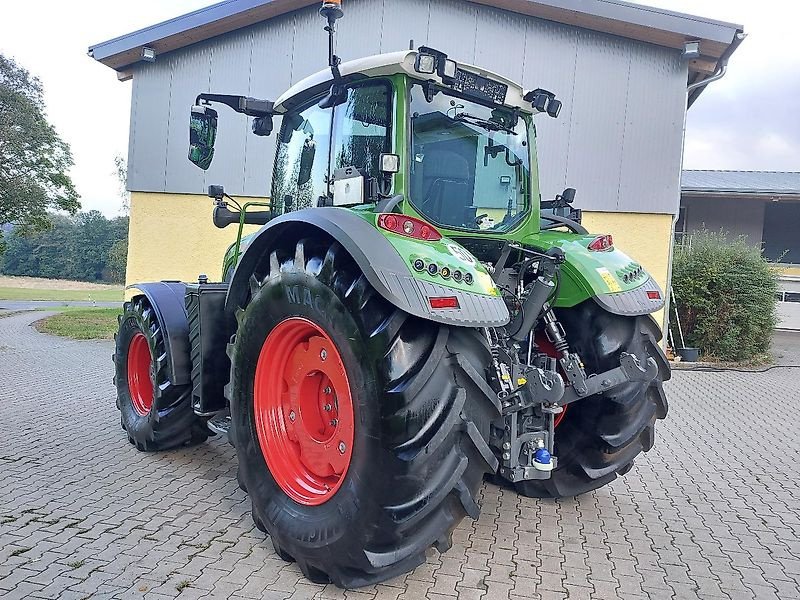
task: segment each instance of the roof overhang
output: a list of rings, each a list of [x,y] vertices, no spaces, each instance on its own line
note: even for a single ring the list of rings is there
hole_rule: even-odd
[[[720,67],[720,60],[730,54],[737,44],[737,35],[742,32],[743,26],[615,0],[470,0],[473,2],[556,22],[615,35],[661,46],[682,50],[687,42],[700,41],[700,56],[689,61],[689,83],[699,82],[711,76]],[[142,47],[153,48],[157,54],[163,54],[305,7],[318,4],[318,0],[226,0],[219,3],[89,47],[89,55],[118,72],[121,79],[129,77],[129,67],[142,60]]]
[[[800,200],[800,192],[796,191],[762,190],[749,190],[691,189],[683,188],[681,191],[681,196],[687,198],[728,198],[747,199],[767,201],[790,200]]]

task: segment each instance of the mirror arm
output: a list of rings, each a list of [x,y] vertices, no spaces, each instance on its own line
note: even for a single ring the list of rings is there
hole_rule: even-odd
[[[274,102],[268,100],[264,100],[248,97],[233,95],[202,93],[196,97],[195,104],[208,103],[214,102],[226,105],[235,111],[253,117],[266,117],[276,114],[274,110]]]

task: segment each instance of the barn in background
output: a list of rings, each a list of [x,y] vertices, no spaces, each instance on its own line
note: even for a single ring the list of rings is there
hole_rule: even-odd
[[[743,36],[741,26],[613,0],[347,0],[339,29],[337,53],[345,60],[426,45],[442,50],[459,62],[475,64],[522,83],[527,90],[541,87],[552,90],[565,103],[560,119],[540,119],[538,147],[543,198],[548,199],[570,186],[578,189],[575,206],[584,210],[584,223],[590,231],[613,233],[617,246],[638,259],[664,287],[669,277],[674,220],[679,206],[683,136],[686,110],[703,89],[702,83],[719,73]],[[117,71],[119,79],[133,79],[128,175],[132,203],[127,283],[158,279],[194,280],[200,272],[219,278],[222,254],[236,232],[212,228],[211,201],[204,196],[207,185],[220,183],[234,196],[268,198],[276,139],[251,136],[246,117],[221,110],[215,164],[205,173],[187,161],[189,110],[199,92],[216,92],[274,99],[291,85],[326,66],[327,39],[315,0],[229,0],[89,48],[90,56]]]

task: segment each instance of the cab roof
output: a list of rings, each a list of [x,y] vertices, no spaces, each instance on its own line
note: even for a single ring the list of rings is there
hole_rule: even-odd
[[[342,63],[339,68],[342,76],[362,75],[366,77],[376,77],[403,74],[424,81],[432,80],[442,85],[442,80],[435,74],[421,74],[415,71],[416,56],[420,53],[415,50],[402,51],[371,56]],[[504,106],[520,108],[524,112],[531,113],[531,104],[523,102],[524,90],[520,85],[500,75],[479,67],[458,62],[459,68],[507,85],[508,89]],[[332,84],[332,74],[330,68],[326,68],[298,82],[282,94],[275,102],[275,112],[284,112],[286,102],[307,90]]]

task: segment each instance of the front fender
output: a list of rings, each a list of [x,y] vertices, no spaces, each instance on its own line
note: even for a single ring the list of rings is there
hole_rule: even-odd
[[[191,383],[191,366],[188,319],[185,304],[186,283],[163,281],[159,282],[132,284],[125,289],[137,290],[146,297],[154,311],[159,325],[162,329],[163,337],[166,347],[166,357],[169,362],[170,382],[175,385],[183,385]]]
[[[321,234],[327,234],[342,246],[355,261],[373,288],[390,303],[408,313],[421,318],[446,324],[473,327],[488,327],[505,325],[510,319],[506,305],[499,295],[471,292],[444,280],[440,283],[431,281],[430,277],[414,272],[408,259],[398,251],[398,246],[410,255],[414,253],[436,257],[444,254],[431,243],[402,238],[402,243],[393,244],[386,237],[395,234],[385,234],[378,230],[370,219],[351,210],[331,207],[298,210],[278,217],[260,229],[254,236],[235,269],[226,301],[226,310],[233,311],[246,304],[252,274],[262,277],[266,276],[266,262],[272,250],[284,239],[296,240]],[[457,297],[459,308],[433,310],[430,305],[430,297]],[[485,274],[478,262],[473,260],[459,263],[463,269],[475,272],[476,279]],[[459,261],[457,257],[448,255],[449,264]]]

